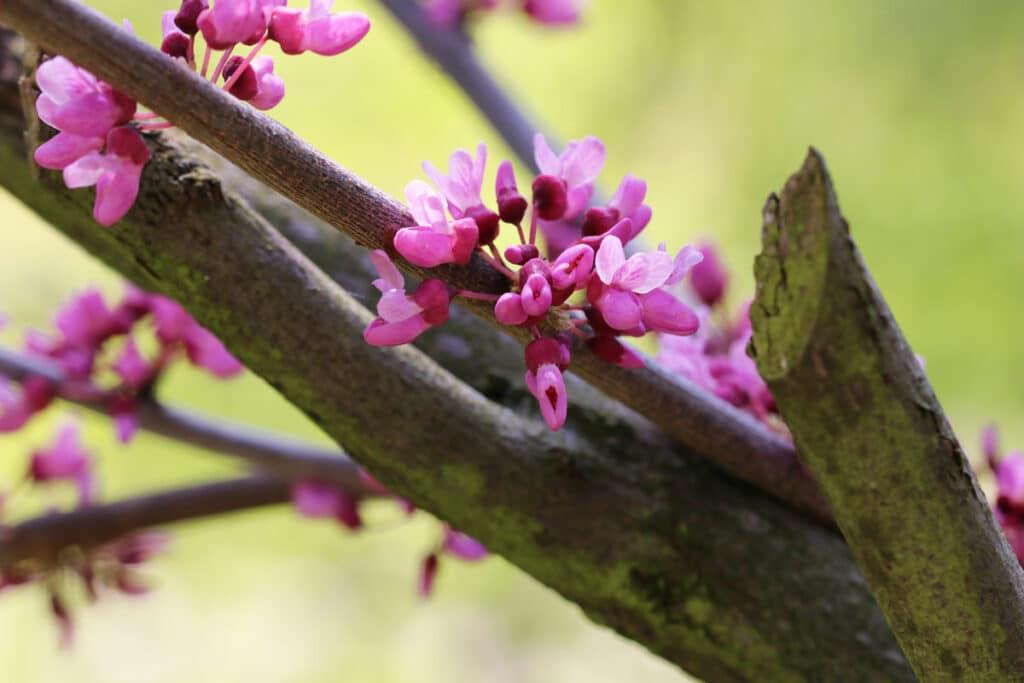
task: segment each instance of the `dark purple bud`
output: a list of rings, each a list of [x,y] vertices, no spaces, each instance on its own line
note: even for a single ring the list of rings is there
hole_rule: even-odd
[[[550,269],[546,261],[540,258],[532,258],[523,265],[518,274],[519,284],[520,288],[524,287],[530,277],[535,274],[540,274],[550,281]]]
[[[187,36],[181,33],[170,33],[163,41],[161,45],[161,51],[173,58],[177,58],[188,59],[191,41]]]
[[[229,90],[236,98],[245,101],[251,99],[256,96],[259,90],[259,83],[256,75],[251,65],[246,64],[241,76],[234,83]],[[237,56],[231,58],[225,67],[223,74],[225,81],[231,80],[236,70],[240,68],[245,60]]]
[[[561,219],[566,212],[568,204],[567,189],[564,181],[551,175],[542,174],[535,179],[532,186],[534,207],[539,218],[552,221]]]
[[[504,253],[505,259],[515,265],[522,265],[528,261],[539,256],[539,251],[537,247],[533,245],[516,245],[506,248]]]
[[[567,354],[563,351],[563,346],[556,338],[542,337],[528,344],[525,349],[525,366],[532,372],[536,372],[542,364],[554,364],[562,371],[567,365]]]
[[[619,211],[612,207],[594,207],[587,210],[584,216],[582,227],[582,236],[586,237],[593,236],[602,235],[612,228],[617,222],[619,218]]]
[[[517,225],[521,223],[524,217],[528,207],[528,201],[518,191],[514,190],[499,192],[497,200],[501,220],[510,224]]]
[[[183,0],[180,8],[174,20],[175,25],[183,32],[189,36],[193,36],[199,31],[197,23],[200,13],[208,7],[208,0]]]
[[[728,275],[718,255],[717,250],[711,245],[706,243],[699,246],[699,251],[704,257],[702,261],[692,268],[690,275],[692,287],[702,301],[708,306],[712,306],[719,302],[724,295],[728,281]]]
[[[492,244],[497,237],[499,233],[500,226],[499,215],[493,211],[483,206],[476,206],[467,210],[465,216],[472,219],[476,222],[478,229],[478,242],[482,245],[487,245]]]

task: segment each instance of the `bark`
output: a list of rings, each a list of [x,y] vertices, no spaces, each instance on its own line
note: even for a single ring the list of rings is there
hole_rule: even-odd
[[[360,337],[369,314],[192,156],[166,137],[153,138],[154,158],[146,172],[138,204],[126,220],[107,230],[91,221],[91,191],[66,191],[54,173],[35,179],[20,135],[25,122],[12,109],[9,88],[0,97],[0,184],[83,247],[137,283],[178,298],[246,364],[302,410],[389,488],[484,541],[491,549],[581,607],[587,615],[708,681],[910,681],[913,677],[839,536],[673,443],[646,420],[597,394],[573,388],[573,409],[565,431],[552,435],[535,417],[523,421],[515,410],[529,404],[521,389],[520,347],[471,317],[459,317],[464,336],[434,336],[431,351],[478,387],[473,390],[415,349],[372,349]],[[343,264],[340,243],[294,209],[279,206],[282,227],[326,266]]]
[[[823,159],[812,149],[802,169],[788,180],[779,197],[771,196],[764,210],[763,250],[756,263],[757,296],[751,312],[757,361],[804,458],[824,488],[841,529],[917,675],[923,681],[1020,681],[1024,667],[1024,575],[990,512],[966,458],[922,370],[864,264],[841,214]]]

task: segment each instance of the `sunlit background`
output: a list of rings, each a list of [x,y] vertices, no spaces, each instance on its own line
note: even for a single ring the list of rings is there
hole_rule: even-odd
[[[653,0],[594,0],[582,28],[547,32],[513,14],[493,16],[475,30],[483,58],[521,103],[562,139],[595,134],[608,144],[607,189],[627,171],[648,179],[655,218],[647,233],[674,246],[707,235],[724,246],[737,303],[752,291],[751,261],[758,247],[760,209],[768,193],[779,188],[813,143],[827,156],[852,233],[962,438],[972,450],[982,422],[997,419],[1010,443],[1024,444],[1024,353],[1020,345],[1024,283],[1024,45],[1019,38],[1024,6],[1017,2],[967,3],[900,2],[814,3],[780,0],[727,3]],[[303,521],[285,507],[176,528],[173,552],[150,565],[155,591],[142,599],[115,597],[78,612],[75,648],[61,653],[42,591],[24,590],[0,594],[0,665],[3,681],[108,683],[340,681],[398,682],[683,680],[675,669],[588,621],[571,605],[497,558],[475,566],[444,565],[434,599],[425,603],[415,598],[416,565],[437,531],[426,519],[399,526],[391,509],[374,512],[373,531],[352,537],[329,523]],[[418,173],[421,159],[442,163],[454,148],[487,140],[495,157],[508,152],[466,99],[425,59],[387,13],[370,0],[338,0],[370,15],[375,24],[367,40],[348,55],[327,59],[309,55],[278,60],[289,94],[274,115],[336,160],[394,195]],[[53,310],[71,293],[95,283],[113,295],[120,281],[6,195],[0,196],[0,308],[14,321],[5,343],[27,326],[45,327]],[[127,448],[116,446],[108,422],[86,416],[88,442],[102,457],[103,487],[110,497],[223,475],[234,471],[217,457],[144,435]],[[253,376],[217,384],[186,370],[171,377],[162,394],[168,400],[319,441],[324,437]],[[32,447],[47,442],[55,422],[53,410],[23,433],[0,440],[0,469],[13,482]],[[156,42],[163,3],[149,0],[92,0],[113,18],[128,17],[142,36]]]

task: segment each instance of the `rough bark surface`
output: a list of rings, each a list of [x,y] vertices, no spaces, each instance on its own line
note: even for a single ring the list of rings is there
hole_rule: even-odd
[[[802,169],[788,180],[779,197],[770,197],[764,210],[763,250],[756,263],[757,295],[751,311],[756,359],[804,458],[824,488],[841,529],[919,679],[926,681],[1021,681],[1024,674],[1024,576],[992,516],[966,458],[922,370],[863,263],[840,211],[823,159],[812,149]]]
[[[456,316],[464,337],[445,332],[423,341],[432,354],[477,387],[472,389],[415,349],[378,350],[365,344],[360,334],[370,315],[180,145],[164,137],[151,138],[155,158],[146,170],[138,203],[126,220],[107,230],[91,221],[92,192],[65,190],[55,173],[36,179],[26,157],[16,93],[10,83],[0,86],[0,184],[72,239],[140,285],[174,296],[218,335],[243,362],[281,392],[391,489],[484,541],[493,550],[578,605],[590,616],[707,681],[909,681],[914,679],[840,536],[677,446],[645,420],[580,385],[572,388],[574,406],[566,430],[552,435],[534,415],[523,421],[515,410],[529,404],[522,389],[519,346],[469,316]],[[282,204],[272,213],[299,245],[339,277],[358,262],[345,239]]]

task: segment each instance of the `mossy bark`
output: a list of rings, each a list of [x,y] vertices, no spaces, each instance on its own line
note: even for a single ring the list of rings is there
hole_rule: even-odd
[[[756,262],[757,295],[751,310],[754,332],[753,352],[805,461],[823,487],[842,532],[919,678],[925,681],[1020,681],[1024,675],[1024,575],[990,512],[966,458],[924,374],[866,268],[843,219],[822,157],[812,149],[802,169],[789,179],[779,197],[770,197],[764,210],[763,250]]]

